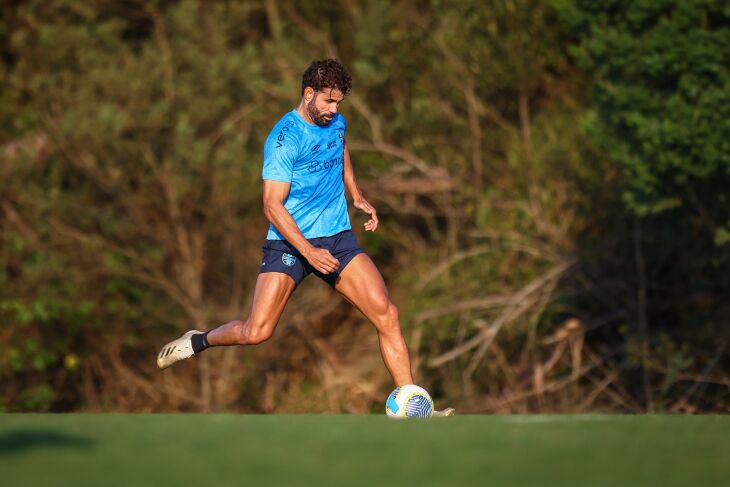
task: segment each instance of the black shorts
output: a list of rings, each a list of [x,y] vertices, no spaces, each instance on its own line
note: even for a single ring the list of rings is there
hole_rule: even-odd
[[[352,259],[357,255],[364,252],[359,246],[355,235],[350,229],[331,236],[307,239],[314,247],[327,249],[339,262],[339,267],[335,272],[325,275],[314,269],[308,261],[286,240],[266,240],[263,249],[263,258],[260,268],[260,273],[275,272],[283,273],[292,277],[298,286],[308,274],[313,273],[332,286],[334,286],[341,273]]]

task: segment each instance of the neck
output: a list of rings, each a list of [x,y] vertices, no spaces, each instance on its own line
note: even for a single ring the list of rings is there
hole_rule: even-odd
[[[304,98],[302,98],[299,104],[296,109],[297,111],[304,120],[308,123],[312,125],[316,125],[312,119],[309,115],[306,104]]]

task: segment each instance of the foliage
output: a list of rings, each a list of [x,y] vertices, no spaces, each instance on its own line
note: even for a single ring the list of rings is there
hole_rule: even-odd
[[[674,1],[596,2],[580,0],[562,10],[581,43],[574,51],[580,64],[595,73],[596,132],[614,160],[626,169],[631,189],[624,196],[632,209],[641,214],[653,213],[679,206],[689,206],[711,218],[706,223],[712,229],[727,222],[727,193],[730,171],[730,67],[730,55],[726,47],[730,41],[730,12],[725,2],[709,0]]]

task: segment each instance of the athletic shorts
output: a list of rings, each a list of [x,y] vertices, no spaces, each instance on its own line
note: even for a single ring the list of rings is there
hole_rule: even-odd
[[[263,249],[263,258],[260,268],[260,273],[275,272],[287,274],[293,278],[297,286],[312,272],[333,287],[341,273],[355,256],[364,252],[359,246],[355,235],[350,229],[331,236],[307,239],[314,247],[327,249],[339,262],[339,267],[335,272],[328,274],[323,274],[313,268],[309,262],[286,240],[266,240]]]

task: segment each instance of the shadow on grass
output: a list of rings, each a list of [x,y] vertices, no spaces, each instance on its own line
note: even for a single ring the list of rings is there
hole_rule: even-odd
[[[87,438],[68,434],[46,429],[20,429],[13,430],[0,434],[0,456],[6,456],[20,454],[35,449],[49,447],[56,447],[71,448],[83,450],[89,450],[93,444],[93,441]]]

